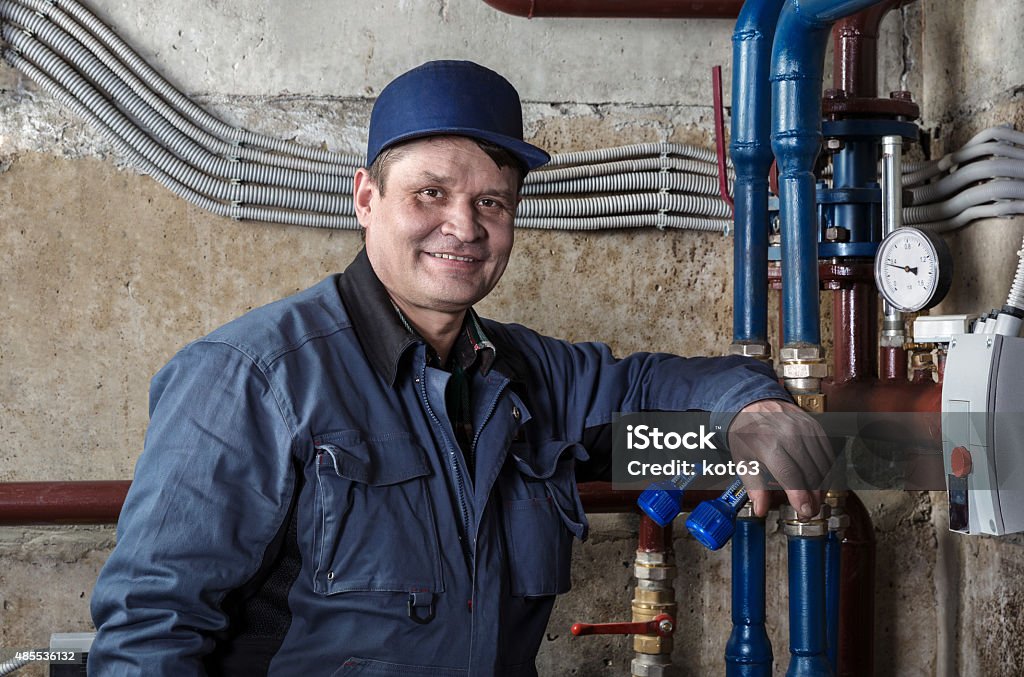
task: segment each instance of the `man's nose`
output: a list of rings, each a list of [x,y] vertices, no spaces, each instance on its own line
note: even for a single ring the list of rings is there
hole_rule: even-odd
[[[442,234],[454,236],[463,242],[471,242],[480,239],[485,232],[479,220],[479,215],[472,202],[458,200],[451,202],[445,216],[445,220],[442,226]]]

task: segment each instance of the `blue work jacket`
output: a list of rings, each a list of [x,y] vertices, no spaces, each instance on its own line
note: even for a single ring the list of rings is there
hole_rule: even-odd
[[[618,412],[703,409],[727,415],[758,399],[787,397],[768,366],[741,357],[682,358],[665,354],[636,354],[617,361],[602,343],[573,344],[539,335],[525,327],[480,320],[497,353],[489,369],[472,370],[473,473],[466,464],[444,406],[448,372],[428,366],[425,343],[403,326],[363,252],[347,270],[287,299],[259,308],[184,348],[153,378],[147,439],[118,526],[118,541],[96,584],[91,607],[98,633],[88,659],[91,675],[418,675],[436,677],[536,676],[535,659],[556,595],[569,590],[571,542],[586,535],[587,524],[576,489],[577,468],[604,475],[610,465],[609,450],[584,446]]]

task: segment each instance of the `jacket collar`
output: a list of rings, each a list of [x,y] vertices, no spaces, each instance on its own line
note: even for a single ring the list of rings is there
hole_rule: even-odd
[[[349,315],[364,353],[377,372],[390,386],[394,386],[400,361],[406,350],[422,341],[407,329],[394,309],[391,299],[371,266],[364,247],[339,279],[338,286],[342,301]]]
[[[338,290],[364,353],[380,377],[393,387],[396,381],[401,358],[409,348],[424,341],[406,326],[372,267],[364,247],[338,280]],[[519,352],[505,340],[504,332],[495,332],[487,330],[487,339],[494,344],[495,360],[492,367],[515,381],[521,380],[521,375],[525,373]],[[470,309],[472,319],[478,321],[475,312]]]

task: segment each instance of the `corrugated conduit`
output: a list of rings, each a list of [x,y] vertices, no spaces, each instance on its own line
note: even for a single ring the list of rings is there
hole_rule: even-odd
[[[111,30],[76,0],[0,0],[3,39],[10,44],[3,54],[10,63],[99,130],[120,153],[175,194],[204,209],[231,218],[330,228],[357,228],[350,196],[353,174],[365,159],[358,155],[332,152],[231,127],[204,111],[163,78]],[[675,143],[649,143],[555,155],[550,164],[527,175],[517,222],[518,227],[569,230],[590,230],[650,227],[730,232],[729,209],[717,195],[715,155],[711,149]],[[1024,212],[1024,134],[1002,126],[980,132],[961,149],[939,160],[909,166],[903,182],[914,191],[914,206],[906,208],[904,221],[944,231],[976,219]]]

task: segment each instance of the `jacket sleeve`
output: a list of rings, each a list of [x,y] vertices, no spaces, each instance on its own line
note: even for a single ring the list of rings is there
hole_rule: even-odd
[[[591,453],[591,462],[583,480],[595,475],[607,476],[610,465],[610,426],[614,414],[647,411],[677,411],[698,410],[711,412],[711,427],[725,433],[737,412],[752,402],[767,399],[792,399],[779,383],[771,367],[754,359],[738,356],[710,357],[684,357],[663,353],[635,353],[621,359],[614,358],[608,345],[597,343],[572,343],[541,336],[519,325],[506,325],[516,346],[524,352],[531,380],[545,382],[552,399],[543,405],[549,407],[567,439],[582,441]]]
[[[295,482],[292,463],[293,429],[262,369],[253,360],[229,345],[204,340],[188,346],[154,377],[150,392],[150,423],[133,482],[118,523],[116,547],[100,573],[90,604],[97,635],[89,655],[89,675],[202,675],[202,657],[214,648],[212,634],[225,629],[228,621],[220,606],[228,592],[243,585],[258,570],[267,548],[285,520]]]

